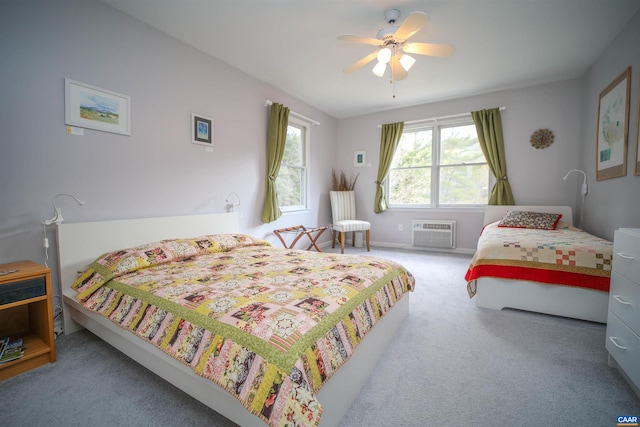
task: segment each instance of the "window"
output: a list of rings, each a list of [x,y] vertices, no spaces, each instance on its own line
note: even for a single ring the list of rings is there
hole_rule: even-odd
[[[478,140],[475,126],[470,118],[462,121],[443,123],[431,123],[406,127],[400,141],[391,165],[388,182],[389,205],[396,207],[422,207],[486,205],[489,199],[490,173]]]
[[[276,182],[279,206],[282,211],[292,211],[306,209],[307,207],[308,175],[307,158],[309,139],[309,125],[290,116],[287,131],[287,135],[284,153],[279,173]]]

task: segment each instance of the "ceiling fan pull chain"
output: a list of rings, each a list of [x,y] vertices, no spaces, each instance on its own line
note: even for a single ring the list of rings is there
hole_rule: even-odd
[[[390,83],[391,83],[393,87],[392,92],[393,90],[392,97],[393,98],[395,99],[396,95],[395,89],[396,87],[395,83],[395,79],[393,78],[395,74],[395,61],[391,61],[390,72],[390,79],[391,77]],[[394,56],[395,54],[395,49],[394,51]]]

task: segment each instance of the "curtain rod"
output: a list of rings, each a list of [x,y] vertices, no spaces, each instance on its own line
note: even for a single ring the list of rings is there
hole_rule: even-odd
[[[410,124],[414,124],[426,122],[431,121],[435,121],[466,116],[471,114],[469,113],[462,113],[460,114],[442,116],[430,118],[404,122],[405,125]],[[507,107],[503,106],[502,106],[498,108],[501,111],[505,111]],[[378,127],[378,129],[382,127],[381,123]]]
[[[320,122],[317,121],[305,116],[295,112],[291,111],[290,110],[290,114],[291,114],[309,122],[314,125],[320,126]],[[273,103],[272,101],[267,99],[265,102],[265,107],[271,106]]]

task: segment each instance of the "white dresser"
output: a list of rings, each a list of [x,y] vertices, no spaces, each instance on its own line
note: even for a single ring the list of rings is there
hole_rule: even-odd
[[[617,367],[636,393],[640,396],[640,229],[622,228],[615,231],[614,239],[613,260],[606,335],[606,348],[609,353],[609,365]]]

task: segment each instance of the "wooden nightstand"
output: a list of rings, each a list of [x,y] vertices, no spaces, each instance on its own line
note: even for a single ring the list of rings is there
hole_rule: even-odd
[[[21,337],[26,348],[24,355],[20,358],[0,365],[0,380],[6,379],[47,363],[55,363],[56,355],[53,328],[53,318],[50,269],[30,261],[22,261],[12,263],[0,265],[0,338],[9,337],[12,341]],[[1,273],[16,270],[17,271],[6,274]]]

